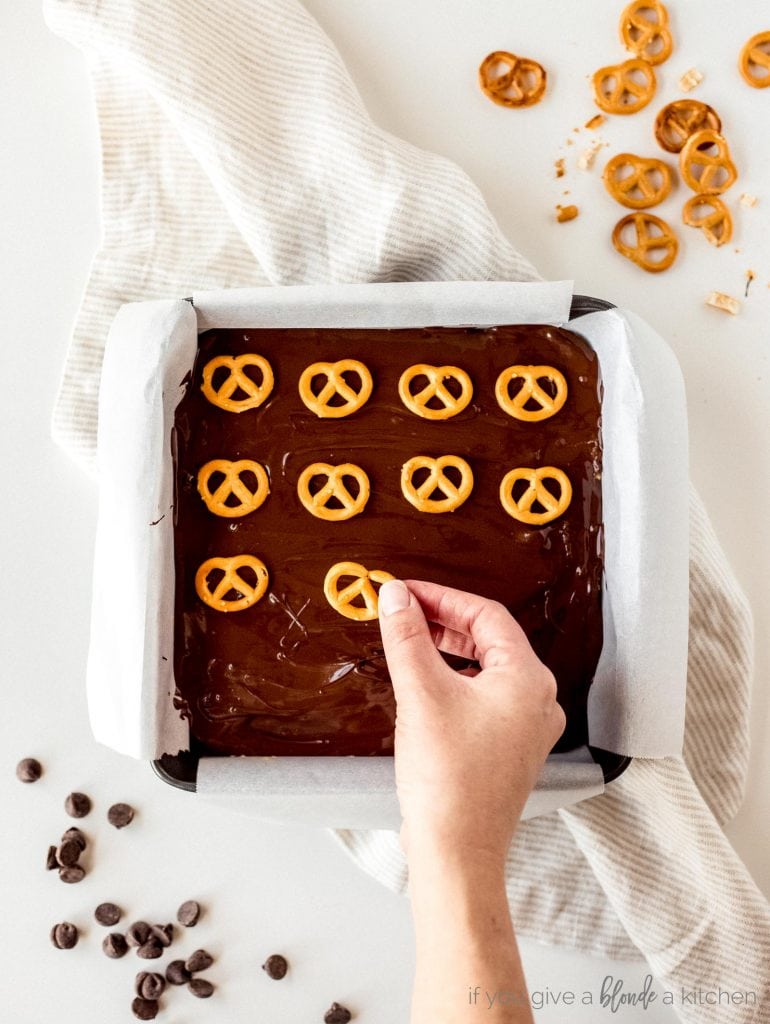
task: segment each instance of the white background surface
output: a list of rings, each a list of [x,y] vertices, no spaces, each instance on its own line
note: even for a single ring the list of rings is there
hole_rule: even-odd
[[[129,1021],[131,978],[142,965],[133,957],[109,962],[98,949],[103,933],[89,915],[106,898],[122,904],[130,918],[169,919],[181,899],[198,896],[209,909],[199,928],[179,941],[177,956],[205,944],[218,958],[209,976],[220,985],[215,1002],[196,1001],[184,991],[173,991],[161,1018],[170,1023],[320,1020],[332,999],[348,1003],[361,1021],[391,1024],[407,1020],[412,958],[408,905],[357,871],[326,833],[269,826],[202,806],[158,783],[149,770],[92,743],[86,719],[83,678],[87,642],[95,489],[49,441],[48,422],[69,332],[98,239],[98,146],[87,76],[80,54],[47,32],[36,5],[0,1],[0,109],[0,271],[3,323],[0,423],[4,488],[0,606],[4,659],[0,780],[4,828],[0,940],[7,977],[3,1009],[17,1024]],[[669,4],[678,49],[659,73],[659,95],[643,113],[605,125],[606,155],[626,149],[657,156],[650,129],[657,108],[679,95],[676,78],[694,64],[707,76],[694,95],[716,105],[743,177],[728,197],[737,219],[734,243],[716,251],[693,231],[681,229],[678,265],[659,277],[645,275],[613,252],[607,236],[622,211],[605,194],[599,180],[604,154],[593,171],[576,171],[575,158],[596,136],[578,128],[594,113],[586,77],[595,68],[624,58],[615,32],[621,2],[517,4],[510,0],[471,5],[460,0],[306,1],[337,45],[374,118],[393,133],[459,161],[479,184],[506,232],[548,278],[575,277],[577,291],[601,296],[640,312],[670,341],[682,364],[688,390],[693,476],[756,612],[759,638],[750,782],[744,806],[727,832],[762,889],[770,894],[770,790],[766,628],[770,607],[766,510],[770,495],[768,371],[770,340],[770,133],[770,90],[751,90],[739,78],[734,62],[744,39],[770,25],[760,0],[727,6],[716,1]],[[479,95],[475,68],[486,53],[499,47],[533,56],[549,68],[549,92],[540,106],[522,112],[498,108]],[[526,941],[522,949],[531,990],[597,992],[608,972],[637,989],[646,969],[548,950]],[[64,886],[43,868],[46,848],[69,824],[61,804],[71,788],[90,792],[96,809],[83,824],[92,840],[89,877],[78,886]],[[748,267],[758,275],[737,319],[703,307],[703,297],[713,288],[741,296]],[[84,927],[83,939],[73,952],[55,951],[48,941],[49,927],[64,918]],[[43,781],[23,788],[13,777],[14,764],[23,755],[37,755],[47,767]],[[134,825],[117,833],[104,820],[107,805],[122,798],[140,808]],[[265,955],[280,949],[292,960],[291,976],[274,984],[258,969]],[[594,1008],[542,1011],[539,1022],[594,1022],[610,1012]],[[648,1010],[623,1010],[616,1019],[662,1024],[675,1018],[653,1004]],[[578,221],[556,225],[553,205],[574,200],[582,209]],[[657,212],[676,224],[686,191],[681,187]],[[742,189],[761,197],[753,211],[735,205]],[[559,155],[567,159],[568,175],[556,182],[552,165]]]

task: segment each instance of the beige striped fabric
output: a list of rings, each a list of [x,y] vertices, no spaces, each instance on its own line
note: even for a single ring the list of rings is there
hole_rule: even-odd
[[[57,441],[88,471],[93,473],[100,364],[108,326],[120,303],[235,285],[414,280],[533,280],[538,274],[501,234],[477,189],[457,166],[392,138],[372,124],[332,44],[296,0],[44,0],[49,26],[84,51],[92,73],[101,133],[103,244],[93,266],[66,362],[52,427]],[[686,741],[683,759],[637,762],[599,798],[521,826],[509,856],[508,893],[518,930],[546,942],[616,957],[646,956],[662,984],[763,991],[770,961],[768,907],[719,829],[740,803],[746,772],[751,618],[696,496],[692,496],[691,635]],[[392,889],[406,891],[408,877],[394,832],[341,833],[338,838],[360,866]],[[682,1020],[748,1022],[768,1018],[754,1007],[677,1006]]]

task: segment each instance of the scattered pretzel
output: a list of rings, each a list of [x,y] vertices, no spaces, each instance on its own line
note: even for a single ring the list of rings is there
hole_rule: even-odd
[[[330,605],[342,616],[358,621],[370,621],[378,618],[378,594],[375,590],[373,584],[381,584],[394,578],[391,574],[383,570],[369,570],[361,564],[350,562],[340,562],[332,566],[327,573],[324,582],[324,593]],[[338,586],[340,579],[346,576],[354,577],[353,581],[340,590]],[[364,608],[352,603],[358,596],[364,600]]]
[[[764,88],[770,86],[770,31],[764,31],[750,38],[741,51],[739,59],[739,69],[745,81],[754,88]]]
[[[495,391],[497,401],[503,411],[516,419],[529,422],[539,421],[552,417],[562,408],[566,400],[568,391],[566,379],[560,371],[550,365],[513,365],[502,371],[496,380]],[[545,378],[553,384],[556,396],[551,396],[538,382]],[[509,389],[511,382],[518,379],[522,380],[522,386],[511,399]],[[526,407],[531,402],[535,402],[538,406],[535,410]]]
[[[209,402],[229,412],[238,413],[259,407],[268,397],[273,390],[274,380],[272,369],[268,361],[260,355],[250,353],[235,357],[227,355],[215,357],[206,364],[203,370],[201,389]],[[214,373],[224,366],[231,371],[220,387],[214,388],[213,381]],[[243,371],[245,366],[257,366],[262,373],[262,381],[259,385]],[[239,389],[247,396],[238,400],[231,396]]]
[[[203,562],[197,571],[195,579],[196,592],[202,601],[214,609],[224,613],[241,611],[257,603],[265,593],[269,580],[267,568],[261,560],[254,556],[245,554],[229,557],[213,557]],[[212,591],[207,577],[215,570],[223,570],[223,575]],[[244,568],[252,570],[256,577],[256,584],[246,582],[239,571]],[[238,597],[227,600],[227,594],[234,590]]]
[[[715,110],[709,105],[695,99],[681,99],[668,104],[660,110],[656,118],[654,129],[655,136],[662,148],[671,153],[678,153],[693,133],[707,128],[717,132],[721,131],[721,119]]]
[[[420,417],[436,420],[448,419],[463,411],[469,403],[473,394],[473,388],[469,375],[463,370],[454,366],[437,366],[426,364],[415,364],[404,371],[400,378],[398,388],[401,400],[408,409]],[[417,376],[427,376],[428,384],[416,394],[411,394],[410,385]],[[452,395],[443,382],[448,379],[453,379],[460,384],[461,391],[459,398]],[[436,397],[442,404],[441,408],[430,407],[427,403]]]
[[[683,211],[683,221],[686,225],[701,229],[709,243],[718,247],[730,241],[733,229],[733,221],[729,210],[725,204],[718,196],[704,195],[697,195],[690,198],[685,204]],[[704,213],[698,211],[704,207],[710,212]]]
[[[336,466],[319,462],[307,466],[300,475],[297,485],[298,496],[304,507],[315,517],[329,521],[341,521],[349,519],[363,511],[370,495],[370,484],[368,476],[362,468],[354,464],[347,463]],[[326,477],[326,481],[317,492],[311,494],[310,487],[312,479],[318,476]],[[354,498],[344,481],[346,477],[355,479],[358,484],[358,493]],[[329,507],[330,499],[336,499],[342,507]]]
[[[364,405],[372,393],[373,383],[369,369],[361,362],[354,359],[344,359],[334,363],[326,362],[317,362],[304,369],[299,381],[299,394],[304,404],[320,418],[341,418],[352,414]],[[360,390],[356,391],[344,378],[344,373],[356,373],[360,380]],[[312,383],[315,376],[324,376],[326,380],[318,394],[313,392]],[[330,405],[335,396],[343,398],[345,403],[338,405]]]
[[[410,459],[403,465],[401,475],[401,487],[405,498],[418,510],[425,513],[441,513],[454,511],[467,500],[473,488],[474,480],[470,465],[461,457],[453,455],[446,455],[436,458],[418,455]],[[455,468],[460,475],[460,485],[455,485],[445,472],[446,468]],[[414,474],[421,469],[429,470],[428,476],[416,487],[413,482]],[[430,497],[437,488],[445,495],[437,500]]]
[[[543,525],[559,517],[569,506],[572,495],[572,489],[569,479],[563,471],[554,467],[529,468],[519,467],[508,472],[502,480],[499,493],[502,506],[509,515],[521,522],[534,525]],[[513,498],[514,485],[521,480],[527,481],[528,487],[518,499]],[[545,486],[543,480],[554,479],[559,486],[560,492],[558,498]],[[544,509],[540,512],[531,511],[536,502]]]
[[[494,102],[500,105],[513,108],[532,106],[540,101],[546,89],[547,74],[542,65],[532,59],[520,57],[506,51],[496,51],[486,56],[479,69],[479,84],[484,93]]]
[[[668,24],[668,14],[665,6],[657,0],[632,0],[621,14],[620,31],[621,39],[626,49],[632,52],[638,57],[653,65],[661,64],[671,55],[673,44],[672,36]],[[645,16],[645,12],[652,14],[653,18]]]
[[[248,459],[233,461],[218,458],[207,463],[198,472],[198,492],[209,510],[216,515],[228,518],[235,518],[247,515],[260,507],[269,495],[269,483],[266,471],[258,462]],[[252,472],[257,480],[256,490],[252,490],[241,480],[241,473]],[[221,474],[225,477],[212,493],[209,483],[213,474]],[[238,497],[240,505],[228,505],[227,501],[232,496]]]
[[[646,271],[653,273],[660,272],[670,267],[676,257],[678,249],[678,242],[675,234],[669,225],[660,218],[645,212],[639,212],[624,217],[616,225],[612,234],[612,242],[617,251]],[[627,244],[623,239],[624,230],[630,225],[634,227],[636,243],[632,245]],[[657,250],[664,250],[666,254],[659,260],[652,260],[647,254]],[[651,228],[655,229],[656,233],[651,232]]]
[[[608,192],[616,201],[629,208],[639,210],[657,205],[669,195],[672,185],[672,172],[667,164],[655,158],[644,158],[628,153],[620,153],[609,160],[603,174],[603,181]],[[631,169],[631,173],[623,174],[627,168]]]
[[[655,71],[649,62],[634,57],[620,64],[607,66],[599,69],[592,78],[595,102],[606,113],[627,115],[635,113],[645,107],[653,97],[656,87]],[[643,81],[638,81],[635,75],[642,75]]]
[[[727,142],[721,134],[710,129],[704,129],[691,135],[681,150],[679,157],[681,174],[684,181],[694,192],[711,195],[723,193],[733,184],[739,174],[731,158]]]

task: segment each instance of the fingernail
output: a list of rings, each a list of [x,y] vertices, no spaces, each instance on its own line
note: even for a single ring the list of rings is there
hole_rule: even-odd
[[[380,616],[387,616],[407,608],[410,602],[409,592],[405,584],[399,580],[386,581],[380,588],[378,608]]]

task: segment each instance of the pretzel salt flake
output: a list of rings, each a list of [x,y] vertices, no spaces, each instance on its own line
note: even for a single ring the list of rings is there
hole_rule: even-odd
[[[414,456],[403,465],[401,476],[401,488],[405,498],[422,513],[441,513],[454,511],[467,500],[473,488],[474,480],[470,465],[461,457],[453,455],[445,455],[437,458],[426,456]],[[448,467],[457,470],[460,476],[460,482],[457,486],[446,474]],[[418,485],[414,484],[413,479],[417,471],[428,469],[428,476]],[[431,498],[436,489],[444,495],[440,498]]]
[[[650,63],[637,57],[616,65],[612,65],[601,68],[592,75],[595,103],[607,113],[627,115],[635,113],[645,107],[653,97],[656,87],[656,78],[654,70]]]
[[[362,468],[354,464],[331,465],[324,463],[313,463],[305,468],[299,478],[297,485],[298,496],[304,507],[315,517],[329,521],[341,521],[349,519],[363,511],[370,495],[370,484],[368,476]],[[313,477],[326,477],[326,481],[316,493],[311,493],[310,487]],[[352,478],[358,483],[358,492],[354,497],[345,482],[345,478]],[[328,505],[332,499],[336,499],[342,507],[335,507]]]
[[[562,515],[569,505],[572,497],[572,489],[569,479],[563,471],[555,467],[542,467],[538,468],[520,467],[509,471],[502,480],[499,493],[502,506],[509,515],[521,522],[534,525],[542,525],[552,521]],[[515,500],[513,496],[514,487],[518,481],[525,481],[527,486],[523,493]],[[547,480],[555,480],[559,487],[558,498],[543,483]],[[542,506],[543,512],[531,511],[536,502]]]
[[[750,38],[741,51],[739,59],[739,69],[745,81],[754,88],[764,88],[770,86],[770,31],[764,31]]]
[[[268,397],[273,390],[274,378],[272,369],[268,361],[260,355],[250,353],[235,357],[227,355],[215,357],[206,364],[203,370],[201,389],[209,402],[229,412],[238,413],[259,407]],[[224,367],[231,371],[219,387],[214,388],[213,377],[217,370]],[[262,374],[262,380],[259,385],[243,371],[246,366],[256,366]],[[239,389],[246,394],[244,398],[232,398]]]
[[[415,364],[404,371],[400,378],[398,388],[401,400],[408,409],[420,417],[436,420],[443,420],[455,416],[466,408],[473,396],[473,386],[467,372],[455,366],[437,366],[426,364]],[[428,377],[428,383],[416,394],[411,393],[410,384],[418,376]],[[458,398],[451,394],[444,381],[454,379],[460,386],[461,392]],[[437,399],[441,404],[441,408],[433,408],[427,404],[433,399]]]
[[[348,416],[360,409],[367,401],[372,394],[373,383],[370,371],[363,363],[355,359],[348,358],[334,362],[318,362],[306,367],[299,380],[299,394],[304,404],[320,418],[340,418]],[[345,380],[345,373],[357,374],[360,382],[359,391]],[[313,377],[324,377],[325,381],[317,395],[313,390]],[[330,404],[337,395],[344,400],[339,406]]]
[[[626,49],[632,52],[638,57],[654,65],[662,64],[672,54],[673,40],[668,24],[668,14],[664,5],[657,0],[633,0],[624,10],[621,16],[620,29],[621,39]]]
[[[198,492],[209,510],[216,515],[228,518],[235,518],[247,515],[260,507],[269,495],[269,483],[266,471],[258,462],[249,459],[233,461],[218,458],[207,463],[198,472]],[[251,490],[242,479],[243,473],[252,473],[257,480],[256,490]],[[216,474],[223,474],[223,479],[212,492],[209,481]],[[240,500],[238,505],[230,505],[226,502],[232,495]]]
[[[668,104],[660,110],[656,117],[654,128],[655,137],[662,148],[669,152],[678,153],[693,133],[707,128],[717,132],[721,131],[721,119],[715,110],[709,105],[695,99],[681,99]]]
[[[603,178],[606,189],[615,200],[631,209],[645,209],[659,204],[669,195],[672,185],[672,172],[667,164],[655,158],[645,158],[628,153],[621,153],[611,158],[604,169]]]
[[[737,179],[738,173],[731,157],[727,141],[721,134],[710,129],[704,129],[693,134],[684,145],[679,156],[681,176],[684,181],[694,192],[704,194],[720,194],[727,190]]]
[[[530,366],[526,365],[513,365],[502,371],[496,381],[495,392],[498,403],[503,411],[516,419],[529,422],[539,421],[552,417],[562,408],[567,398],[568,388],[564,375],[554,367],[547,365]],[[540,384],[540,380],[547,380],[554,386],[555,397],[548,393]],[[522,385],[516,394],[511,398],[510,393],[510,384],[521,379]],[[532,402],[536,403],[537,408],[526,408]]]
[[[704,195],[697,195],[690,198],[685,204],[683,211],[683,221],[686,225],[701,229],[709,243],[718,247],[730,241],[733,229],[733,221],[729,210],[725,204],[718,196]]]
[[[394,578],[391,574],[383,570],[369,570],[363,565],[352,562],[340,562],[332,566],[327,573],[324,582],[324,593],[330,605],[342,616],[358,621],[370,621],[378,618],[378,593],[374,587]],[[352,581],[340,589],[339,584],[344,577],[353,577]],[[358,597],[364,601],[364,607],[353,604]]]
[[[616,225],[612,234],[612,242],[617,251],[646,271],[653,273],[660,272],[670,267],[677,255],[678,243],[676,236],[670,226],[660,218],[645,212],[638,212],[622,218]],[[624,237],[630,227],[635,235],[635,244],[629,244]],[[658,260],[652,259],[649,254],[663,249],[663,257]]]
[[[492,101],[500,105],[514,108],[531,106],[540,101],[545,91],[548,76],[542,65],[532,59],[520,57],[507,51],[496,51],[486,56],[479,69],[479,83],[482,90]]]
[[[230,557],[213,557],[203,562],[197,571],[195,579],[196,592],[202,601],[217,611],[228,613],[244,610],[257,603],[265,593],[269,580],[267,568],[261,560],[253,555],[244,554]],[[223,574],[212,590],[208,579],[213,571],[222,571]],[[252,570],[256,578],[256,583],[250,583],[240,574],[243,569]],[[233,590],[238,595],[234,598],[226,597]]]

